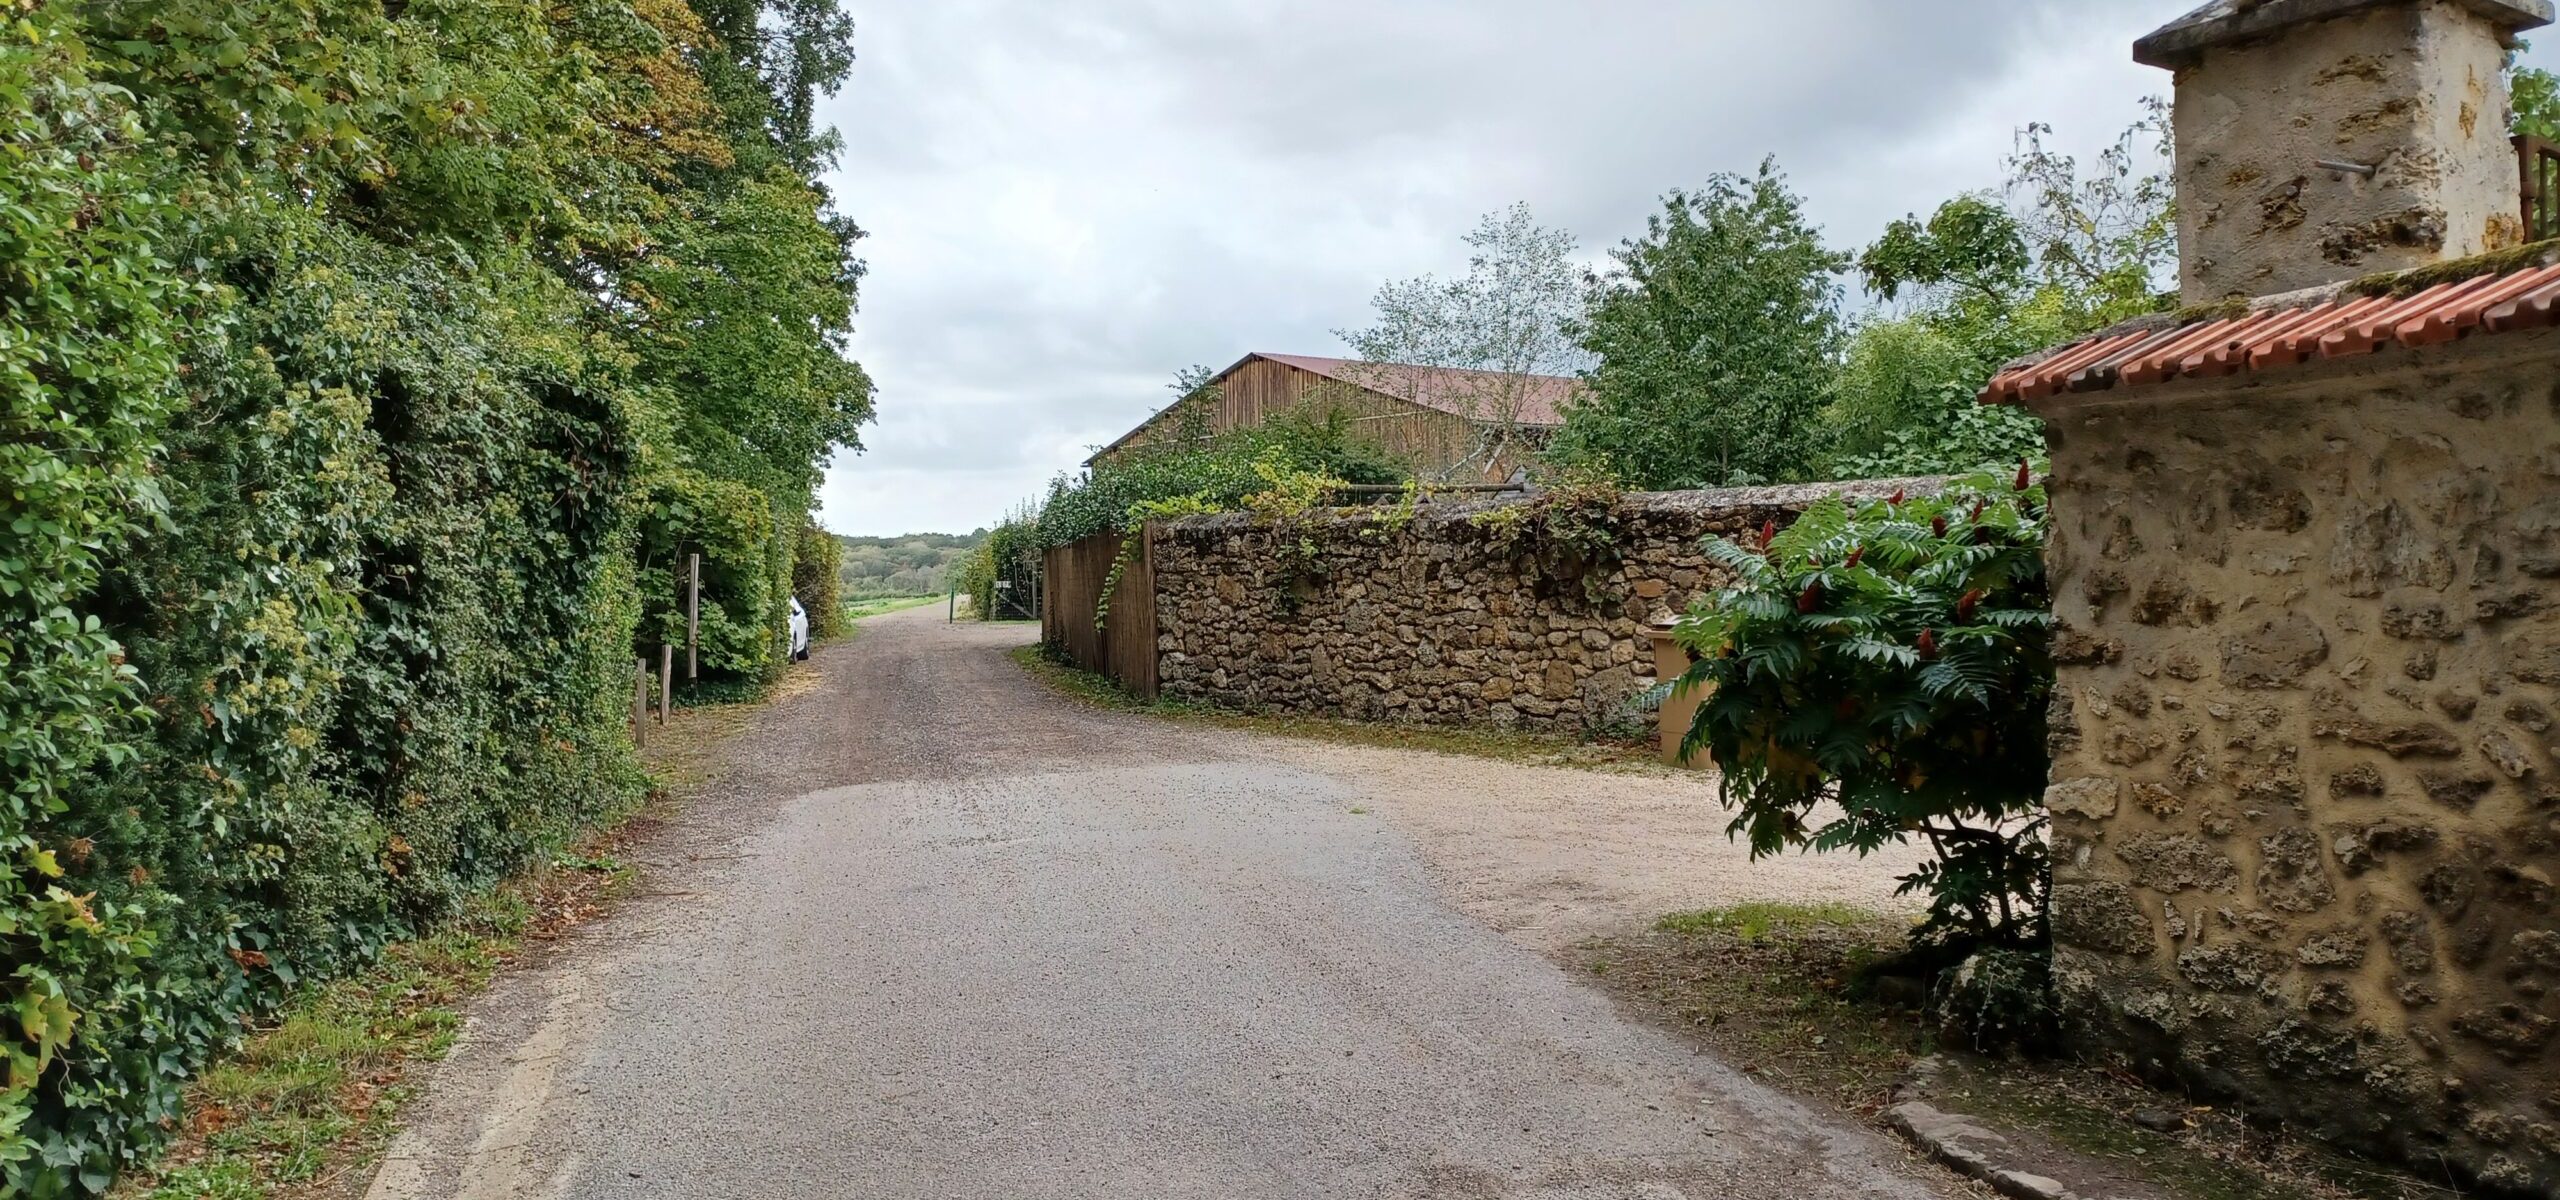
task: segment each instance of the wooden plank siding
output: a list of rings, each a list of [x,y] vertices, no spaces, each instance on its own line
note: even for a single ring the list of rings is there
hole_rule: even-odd
[[[1447,469],[1478,447],[1478,431],[1467,419],[1272,360],[1254,358],[1227,375],[1215,397],[1185,399],[1156,415],[1118,444],[1094,456],[1096,465],[1141,446],[1160,444],[1192,428],[1212,436],[1236,429],[1258,426],[1276,414],[1301,408],[1338,410],[1345,413],[1360,437],[1385,449],[1424,478],[1439,482],[1503,482],[1534,450],[1530,447],[1518,447],[1468,471],[1464,481],[1440,478]],[[1186,418],[1186,406],[1209,405],[1201,421]]]
[[[1101,591],[1121,548],[1122,536],[1108,531],[1045,552],[1042,618],[1043,640],[1077,665],[1109,677],[1134,694],[1152,699],[1158,690],[1156,605],[1153,573],[1152,530],[1117,582],[1106,619],[1098,627],[1095,617]]]

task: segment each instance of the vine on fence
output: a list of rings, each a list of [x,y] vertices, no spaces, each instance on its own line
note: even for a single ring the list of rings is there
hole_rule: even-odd
[[[1114,595],[1127,567],[1143,549],[1147,526],[1150,521],[1176,519],[1187,516],[1212,514],[1222,510],[1204,496],[1188,495],[1162,499],[1138,501],[1129,507],[1125,515],[1126,529],[1114,559],[1102,583],[1095,607],[1094,626],[1097,631],[1106,629]]]

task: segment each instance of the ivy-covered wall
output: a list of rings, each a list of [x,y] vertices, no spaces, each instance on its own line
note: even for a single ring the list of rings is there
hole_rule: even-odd
[[[0,1195],[94,1195],[177,1125],[188,1075],[299,982],[350,969],[641,791],[624,724],[632,661],[674,599],[672,554],[704,548],[721,639],[711,666],[750,681],[779,669],[781,621],[817,469],[869,412],[869,382],[840,353],[859,270],[852,229],[813,184],[828,137],[785,118],[844,69],[846,28],[831,4],[742,0],[409,0],[160,0],[137,4],[16,6],[0,29],[0,1012]]]

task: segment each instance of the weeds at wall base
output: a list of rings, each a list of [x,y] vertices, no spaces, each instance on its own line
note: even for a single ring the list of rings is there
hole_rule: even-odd
[[[1017,648],[1009,655],[1040,684],[1097,707],[1220,728],[1340,744],[1429,751],[1543,766],[1573,767],[1620,773],[1674,775],[1658,761],[1657,748],[1645,730],[1605,731],[1581,737],[1533,732],[1462,727],[1385,724],[1299,715],[1242,711],[1169,697],[1147,700],[1131,694],[1106,677],[1073,665],[1047,646],[1036,644]]]

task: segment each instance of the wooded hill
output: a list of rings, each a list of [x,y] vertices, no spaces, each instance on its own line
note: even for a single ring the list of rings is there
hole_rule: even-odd
[[[982,529],[967,535],[925,533],[894,536],[836,536],[844,548],[839,569],[840,590],[847,599],[881,596],[939,595],[948,589],[953,568],[988,534]]]

